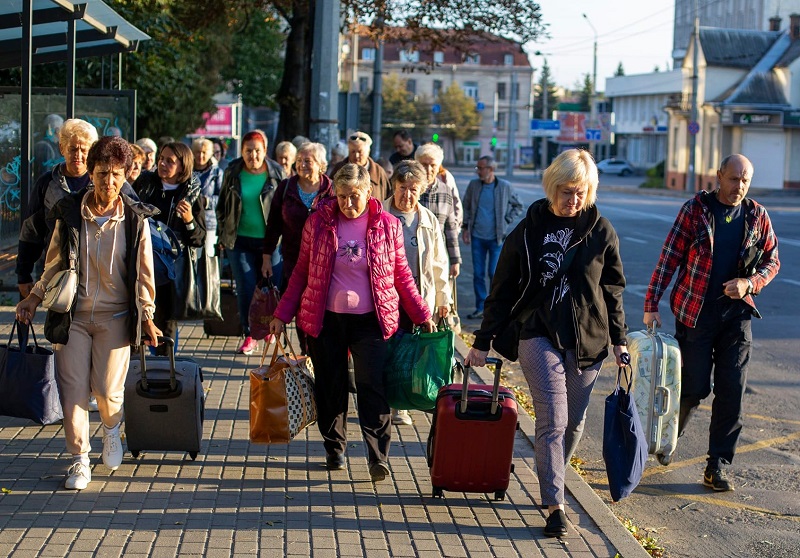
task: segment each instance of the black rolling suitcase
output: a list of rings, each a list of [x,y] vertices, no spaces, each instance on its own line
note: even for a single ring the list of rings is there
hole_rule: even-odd
[[[188,452],[193,461],[201,448],[204,413],[204,397],[202,370],[192,358],[174,358],[173,340],[169,338],[158,338],[169,345],[169,356],[145,357],[144,345],[142,343],[139,358],[132,358],[125,384],[124,403],[126,445],[135,459],[142,450],[179,451]]]
[[[222,266],[220,276],[220,301],[222,320],[216,319],[205,319],[203,322],[204,333],[209,336],[220,336],[239,337],[243,336],[243,330],[239,319],[239,315],[235,281],[233,280],[229,265],[225,265],[223,257],[216,258]]]

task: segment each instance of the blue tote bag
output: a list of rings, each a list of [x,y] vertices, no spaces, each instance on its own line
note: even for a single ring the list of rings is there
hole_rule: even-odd
[[[28,419],[43,425],[53,424],[64,419],[55,377],[55,364],[53,351],[38,345],[32,326],[26,326],[15,321],[7,345],[0,345],[0,415]],[[19,327],[18,346],[12,346],[14,332]],[[28,344],[28,329],[32,333],[33,345]]]
[[[648,443],[636,407],[634,399],[631,394],[632,378],[633,373],[628,363],[625,368],[619,367],[615,390],[606,398],[603,443],[603,456],[606,466],[610,492],[614,502],[629,496],[640,482],[648,456]],[[627,389],[622,385],[624,381],[627,385]]]

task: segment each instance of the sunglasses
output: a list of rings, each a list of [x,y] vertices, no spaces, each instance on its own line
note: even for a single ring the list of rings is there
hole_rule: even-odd
[[[351,141],[358,141],[367,142],[368,138],[365,136],[356,135],[354,134],[349,137],[350,142]]]

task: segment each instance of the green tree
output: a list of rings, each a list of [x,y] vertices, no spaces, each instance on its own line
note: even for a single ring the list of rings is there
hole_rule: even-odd
[[[430,125],[430,102],[426,97],[409,93],[407,89],[407,81],[396,74],[390,74],[383,81],[383,103],[382,118],[383,124],[382,139],[387,141],[396,129],[405,128],[419,141],[427,134],[427,129]]]
[[[453,82],[447,89],[440,94],[439,99],[441,110],[438,116],[438,121],[442,134],[450,139],[454,154],[457,153],[456,146],[456,141],[462,141],[474,138],[479,131],[481,117],[477,110],[475,100],[465,94],[457,83]]]
[[[533,110],[534,118],[551,119],[552,113],[556,108],[560,101],[556,84],[552,79],[552,73],[547,61],[545,58],[537,85],[535,86],[536,94],[534,100],[534,108]],[[547,94],[547,110],[543,112],[544,97],[542,93],[546,88]]]
[[[253,9],[244,8],[235,12],[230,24],[235,30],[231,38],[232,63],[222,67],[221,76],[229,91],[242,95],[242,102],[248,106],[277,108],[277,94],[284,70],[283,57],[283,44],[285,37],[281,22],[272,11],[266,11],[261,7]]]
[[[623,76],[625,75],[625,71],[623,65],[624,64],[620,61],[616,70],[614,74],[614,76]]]
[[[579,99],[580,111],[587,112],[591,112],[591,105],[593,89],[592,78],[588,73],[584,75],[583,83],[579,92]]]

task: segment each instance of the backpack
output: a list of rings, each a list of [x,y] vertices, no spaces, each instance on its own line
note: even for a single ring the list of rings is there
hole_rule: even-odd
[[[175,261],[182,255],[183,247],[176,233],[170,229],[167,225],[152,218],[148,218],[153,248],[153,255],[155,282],[156,286],[161,286],[175,281],[176,277],[175,266]]]

